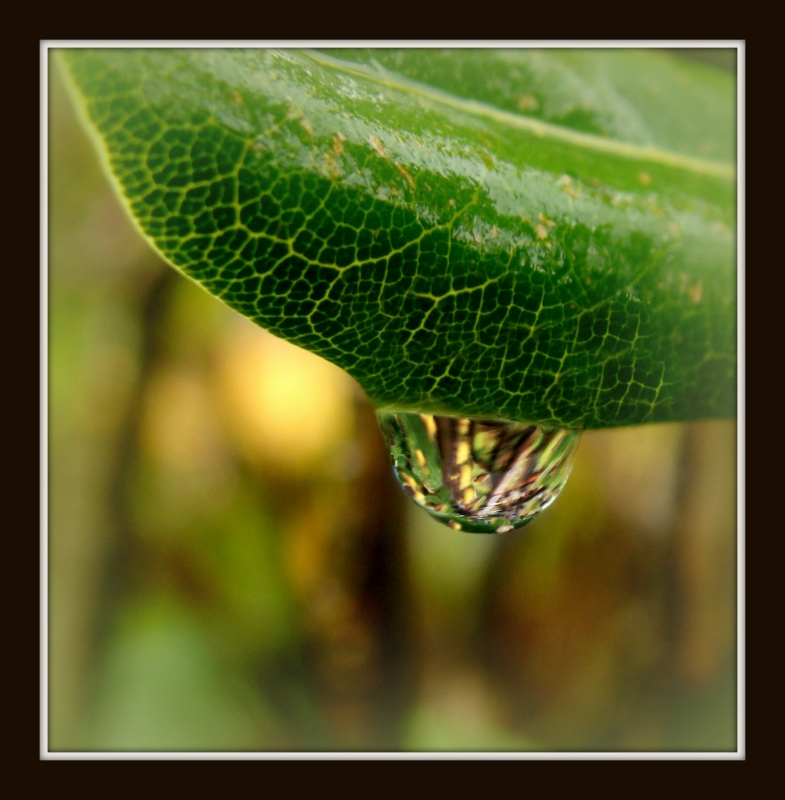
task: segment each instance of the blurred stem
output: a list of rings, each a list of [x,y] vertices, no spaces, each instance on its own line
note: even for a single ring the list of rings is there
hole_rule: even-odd
[[[411,602],[404,531],[406,498],[398,491],[372,406],[359,389],[354,400],[356,473],[347,483],[324,486],[327,493],[341,495],[335,508],[320,504],[321,514],[330,513],[333,518],[313,520],[301,535],[325,539],[317,548],[319,568],[306,587],[299,590],[304,617],[305,649],[310,655],[310,676],[301,676],[315,689],[324,727],[321,745],[330,749],[398,749],[401,745],[401,737],[413,694],[416,665],[413,658]],[[320,487],[312,486],[310,492],[318,492]]]
[[[165,346],[164,333],[165,318],[174,291],[180,278],[173,269],[156,259],[161,266],[137,301],[141,332],[141,338],[137,376],[131,392],[114,455],[111,477],[107,494],[112,538],[104,564],[92,652],[96,658],[105,647],[118,611],[123,601],[132,592],[139,562],[139,552],[128,495],[128,488],[138,457],[140,423],[146,386]]]
[[[679,619],[677,661],[678,674],[687,685],[702,689],[710,687],[720,679],[722,670],[735,652],[736,592],[736,484],[732,466],[735,459],[735,425],[710,421],[690,425],[688,431],[688,476],[677,531],[681,615]]]

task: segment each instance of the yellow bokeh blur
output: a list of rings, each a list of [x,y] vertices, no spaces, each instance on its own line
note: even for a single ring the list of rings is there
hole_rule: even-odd
[[[309,352],[273,336],[243,320],[235,320],[219,351],[216,390],[222,413],[230,436],[249,461],[295,473],[318,470],[352,434],[352,400],[355,384],[344,371]]]

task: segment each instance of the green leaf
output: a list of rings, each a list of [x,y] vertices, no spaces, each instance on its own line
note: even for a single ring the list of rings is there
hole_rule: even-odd
[[[377,407],[523,420],[590,428],[735,415],[735,84],[731,74],[652,51],[316,51],[75,49],[62,52],[73,90],[137,226],[169,262],[265,329],[334,361],[358,380]]]

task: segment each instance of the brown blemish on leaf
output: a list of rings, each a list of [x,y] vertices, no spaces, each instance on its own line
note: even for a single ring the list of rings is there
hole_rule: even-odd
[[[369,138],[370,144],[380,157],[387,158],[387,153],[382,142],[375,136],[371,135]]]
[[[342,166],[340,162],[332,152],[327,152],[325,155],[325,168],[323,171],[326,176],[332,179],[336,179],[342,175]]]
[[[412,190],[416,189],[414,181],[412,177],[409,173],[401,164],[395,163],[395,165],[399,172],[404,178],[407,182]]]
[[[314,131],[312,126],[310,122],[303,112],[299,120],[300,124],[310,138],[314,138]]]
[[[340,135],[335,135],[333,143],[333,153],[338,157],[342,156],[344,152],[344,149]]]
[[[235,89],[231,89],[230,94],[234,103],[239,106],[243,105],[243,98],[241,94]]]

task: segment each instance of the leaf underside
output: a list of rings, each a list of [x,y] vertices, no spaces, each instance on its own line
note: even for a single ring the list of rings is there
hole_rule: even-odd
[[[74,49],[62,53],[72,89],[138,227],[171,264],[267,330],[339,364],[359,382],[377,407],[520,420],[588,428],[735,415],[736,400],[735,119],[733,76],[649,51],[365,51]]]

